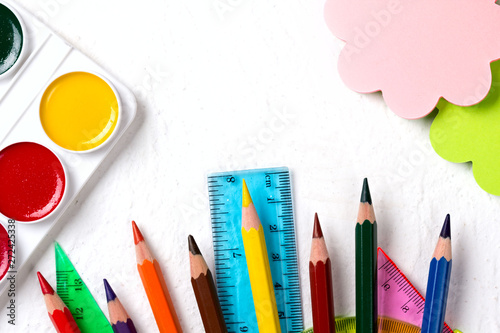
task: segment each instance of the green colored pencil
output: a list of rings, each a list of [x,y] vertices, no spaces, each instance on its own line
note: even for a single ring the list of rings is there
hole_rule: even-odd
[[[367,179],[364,180],[355,232],[356,243],[355,246],[356,266],[355,270],[356,280],[356,333],[375,333],[377,330],[377,226]]]

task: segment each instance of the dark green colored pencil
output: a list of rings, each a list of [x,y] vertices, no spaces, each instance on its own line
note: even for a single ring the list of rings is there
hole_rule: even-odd
[[[367,179],[364,180],[355,232],[356,272],[356,333],[375,333],[377,330],[377,226]]]

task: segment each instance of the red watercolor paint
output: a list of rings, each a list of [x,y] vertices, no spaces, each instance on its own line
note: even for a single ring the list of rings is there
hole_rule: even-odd
[[[7,272],[8,272],[10,263],[9,258],[9,237],[7,232],[5,228],[0,223],[0,281],[3,279]]]
[[[0,213],[11,219],[22,222],[30,222],[39,220],[50,214],[61,203],[66,186],[66,178],[62,164],[54,153],[40,144],[29,142],[19,142],[11,145],[0,151]]]

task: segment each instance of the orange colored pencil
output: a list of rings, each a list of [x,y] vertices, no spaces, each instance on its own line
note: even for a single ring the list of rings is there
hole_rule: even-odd
[[[79,333],[81,332],[76,323],[70,311],[63,302],[57,294],[39,271],[37,274],[46,305],[49,316],[55,328],[58,333]]]
[[[146,243],[142,234],[134,221],[132,221],[137,263],[137,267],[152,310],[160,333],[182,333],[182,329],[170,296],[159,264],[153,257]]]

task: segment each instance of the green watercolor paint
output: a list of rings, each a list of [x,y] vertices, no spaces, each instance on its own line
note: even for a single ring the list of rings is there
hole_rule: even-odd
[[[21,23],[15,13],[9,8],[3,4],[0,3],[0,75],[5,73],[15,65],[21,54],[24,41],[23,31]]]

